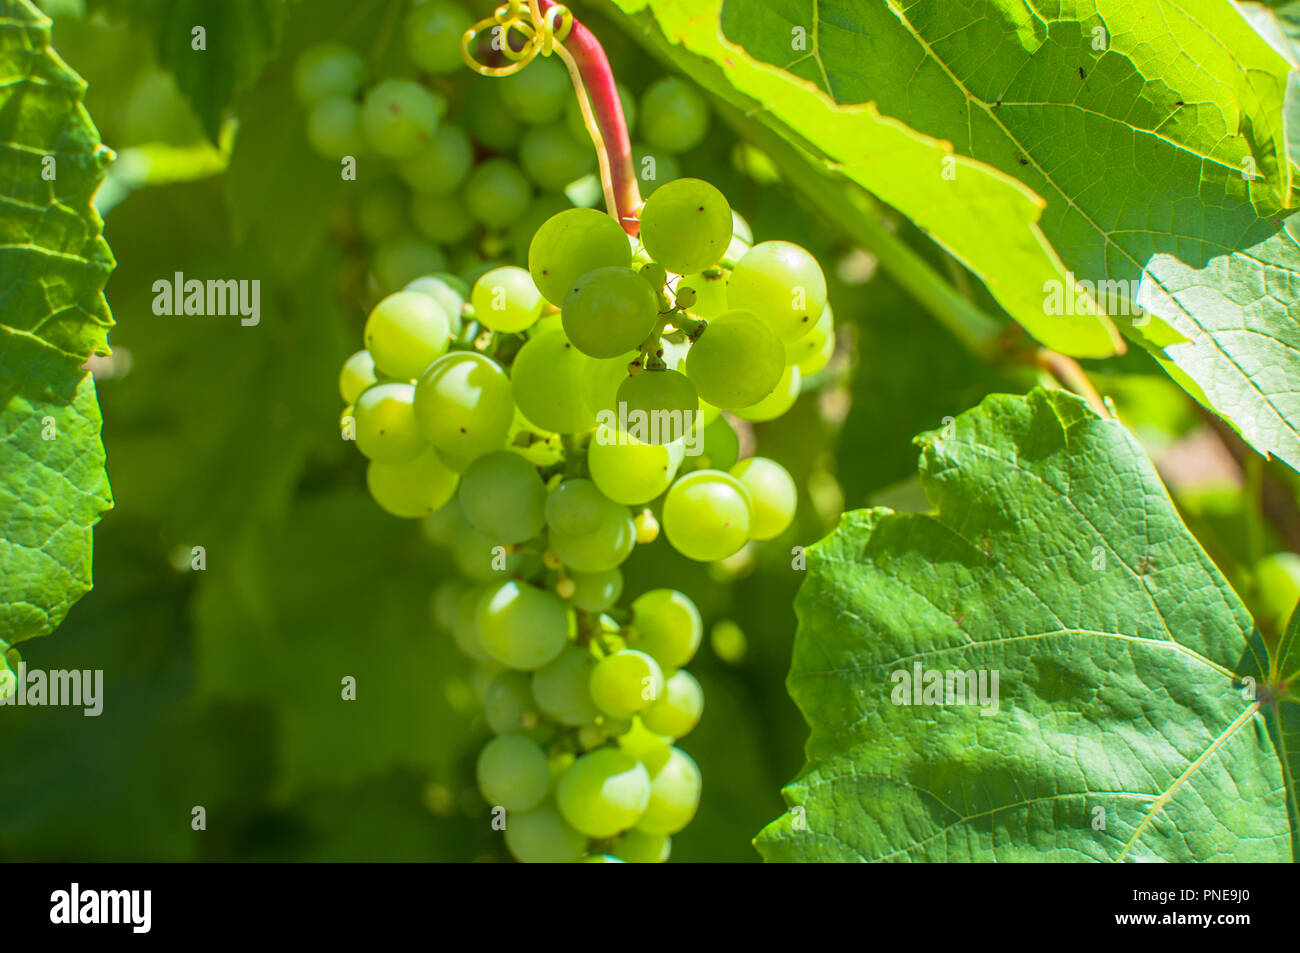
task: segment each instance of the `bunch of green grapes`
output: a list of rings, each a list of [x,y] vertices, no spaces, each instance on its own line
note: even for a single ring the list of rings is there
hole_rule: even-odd
[[[382,295],[365,318],[361,349],[345,360],[340,376],[343,433],[367,460],[366,483],[377,505],[395,517],[420,520],[427,539],[449,551],[458,573],[436,587],[432,618],[476,664],[486,723],[495,735],[477,759],[478,782],[512,854],[521,861],[663,861],[698,805],[702,781],[698,765],[679,745],[701,719],[704,692],[687,668],[702,639],[701,613],[685,594],[646,582],[627,600],[622,566],[636,547],[665,542],[690,560],[712,564],[787,531],[796,513],[796,484],[782,464],[762,456],[740,458],[741,430],[783,414],[831,355],[835,335],[822,271],[807,250],[779,240],[754,244],[749,228],[716,188],[698,179],[641,175],[648,194],[633,238],[614,217],[533,189],[555,187],[576,165],[548,179],[528,156],[545,134],[578,137],[585,131],[567,103],[568,79],[548,81],[544,59],[517,76],[442,94],[415,80],[385,80],[364,90],[365,64],[342,47],[309,50],[299,62],[298,90],[313,119],[354,104],[356,128],[318,151],[335,156],[344,143],[395,167],[384,203],[364,202],[359,216],[368,237],[380,236],[373,266]],[[664,158],[692,149],[707,132],[708,112],[697,92],[677,79],[664,79],[647,89],[640,103],[645,141]],[[458,5],[436,0],[413,9],[407,21],[408,52],[426,80],[455,68],[466,17]],[[455,258],[404,253],[402,269],[383,264],[386,240],[403,239],[407,213],[426,238],[461,205],[477,225]],[[468,103],[463,130],[451,122],[461,97]],[[516,146],[523,173],[499,151]],[[443,209],[421,225],[425,206]]]

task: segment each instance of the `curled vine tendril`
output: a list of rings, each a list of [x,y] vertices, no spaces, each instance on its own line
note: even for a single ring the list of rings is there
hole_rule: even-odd
[[[568,35],[573,25],[573,16],[566,6],[557,4],[548,9],[544,16],[539,13],[536,4],[530,4],[522,0],[509,0],[494,11],[493,16],[477,22],[463,34],[460,45],[462,58],[469,67],[482,75],[497,77],[510,75],[522,69],[538,55],[550,56]],[[488,30],[493,33],[492,47],[512,62],[504,66],[489,66],[475,59],[472,48],[479,35]],[[511,42],[511,32],[522,40],[521,49],[514,49]]]

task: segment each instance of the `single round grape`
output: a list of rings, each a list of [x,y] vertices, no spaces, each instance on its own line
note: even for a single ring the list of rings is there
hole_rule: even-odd
[[[447,0],[432,0],[414,7],[406,16],[402,32],[410,59],[422,70],[436,74],[454,73],[464,67],[460,51],[460,38],[472,25],[473,19],[463,7]]]
[[[690,598],[676,590],[662,588],[648,591],[632,602],[632,627],[637,637],[632,643],[634,647],[654,657],[664,669],[677,669],[689,662],[696,652],[703,636],[702,619],[698,609]]]
[[[431,296],[411,291],[400,291],[384,297],[370,312],[364,330],[364,340],[376,367],[387,377],[409,380],[418,377],[433,361],[446,352],[450,335],[450,322],[442,307]]]
[[[406,227],[407,191],[399,181],[390,177],[385,177],[362,187],[357,207],[357,226],[363,237],[371,243],[378,243],[402,233]]]
[[[761,422],[775,419],[783,415],[793,406],[801,391],[802,376],[797,366],[788,366],[773,391],[759,402],[747,407],[735,408],[733,412],[739,418],[754,422]]]
[[[693,675],[683,669],[679,669],[666,679],[664,690],[660,697],[642,713],[641,718],[646,728],[658,734],[671,737],[675,739],[683,737],[693,730],[701,718],[704,702],[703,690]]]
[[[504,333],[519,333],[531,326],[541,314],[544,302],[528,272],[516,266],[501,266],[486,272],[474,284],[471,300],[477,321],[492,329]]]
[[[376,248],[372,260],[372,271],[382,292],[386,294],[400,289],[417,277],[444,269],[448,263],[441,249],[411,232],[403,232],[383,240]]]
[[[549,724],[544,722],[541,710],[532,693],[532,674],[507,668],[493,674],[486,687],[483,699],[484,713],[489,726],[493,732],[499,735],[511,732],[521,732],[536,741],[547,732]]]
[[[785,369],[784,349],[773,333],[752,312],[732,310],[711,321],[691,347],[686,364],[686,374],[695,386],[700,398],[720,408],[731,409],[753,405],[771,393],[780,381]]]
[[[421,431],[426,439],[445,452],[465,456],[474,456],[503,446],[514,418],[514,407],[509,379],[499,365],[486,356],[472,352],[451,352],[438,359],[426,370],[415,387],[414,410]]]
[[[700,272],[717,264],[729,244],[732,233],[732,220],[730,207],[721,192],[708,183],[698,179],[685,178],[672,181],[659,188],[647,199],[640,216],[640,235],[647,253],[669,271],[681,274]]]
[[[339,43],[325,42],[309,48],[299,56],[294,69],[294,88],[298,101],[305,106],[332,97],[354,97],[366,79],[366,68],[363,58],[353,50]]]
[[[604,612],[613,606],[622,594],[624,584],[623,573],[617,568],[596,573],[588,573],[572,572],[570,577],[575,585],[575,589],[569,600],[571,604],[580,609],[590,612]]]
[[[651,151],[643,147],[633,147],[634,170],[640,185],[640,191],[644,198],[654,193],[660,186],[676,180],[681,176],[680,165],[672,155],[660,150]]]
[[[500,95],[501,81],[495,78],[482,78],[474,77],[469,93],[467,108],[461,111],[473,139],[490,149],[500,152],[512,150],[518,143],[526,127],[502,106]]]
[[[410,207],[412,221],[421,235],[433,241],[446,244],[456,244],[468,236],[476,226],[476,222],[465,207],[463,202],[455,195],[437,197],[424,195],[414,195]]]
[[[694,386],[686,376],[674,370],[647,371],[624,380],[618,391],[620,419],[627,419],[627,429],[630,434],[646,443],[665,444],[680,440],[691,430],[700,412],[698,395]]]
[[[441,196],[455,192],[465,180],[473,164],[473,147],[468,137],[460,127],[446,122],[439,124],[428,147],[397,164],[398,175],[418,194]]]
[[[417,83],[406,80],[390,79],[378,83],[367,92],[362,108],[361,121],[366,140],[377,153],[388,158],[399,159],[407,158],[428,147],[437,128],[441,109],[435,95]]]
[[[409,383],[387,382],[374,385],[362,392],[353,405],[357,448],[367,459],[396,464],[411,461],[421,453],[426,445],[413,413],[413,387]]]
[[[781,464],[765,457],[752,457],[735,464],[729,471],[748,491],[753,508],[753,520],[751,524],[751,539],[768,540],[780,535],[792,522],[796,511],[798,494],[793,478]]]
[[[803,377],[816,373],[826,366],[834,350],[835,333],[832,309],[828,302],[810,332],[790,342],[785,343],[786,363],[798,367]]]
[[[453,639],[464,654],[475,661],[484,662],[494,661],[482,644],[477,620],[478,606],[486,591],[483,586],[470,586],[461,595],[457,604],[456,620],[452,630]]]
[[[480,532],[502,544],[520,543],[539,533],[543,526],[546,490],[537,470],[521,456],[508,450],[501,450],[478,457],[465,471],[461,481],[458,497],[466,519]]]
[[[664,531],[673,547],[686,558],[706,562],[724,559],[736,552],[748,541],[754,518],[748,492],[736,478],[719,470],[695,470],[675,482],[664,499]]]
[[[340,393],[345,403],[352,404],[366,388],[377,382],[377,377],[374,361],[369,351],[361,350],[351,355],[344,363],[341,370],[339,380]]]
[[[590,675],[597,662],[589,651],[571,643],[565,647],[556,658],[533,673],[531,684],[532,694],[540,708],[548,715],[565,725],[578,726],[592,723],[600,714],[591,697],[589,686]]]
[[[635,545],[635,528],[630,512],[614,503],[599,528],[591,533],[580,535],[570,535],[552,528],[548,533],[548,543],[555,555],[570,569],[580,572],[600,572],[620,566],[631,553]]]
[[[719,416],[703,428],[703,449],[702,460],[708,468],[720,470],[729,470],[737,461],[739,454],[739,437],[731,425],[723,416]]]
[[[638,356],[638,351],[629,351],[614,358],[602,359],[591,359],[583,370],[582,391],[588,407],[596,414],[606,411],[613,413],[613,419],[605,418],[605,423],[614,426],[617,418],[617,393],[620,386],[629,376],[629,366]]]
[[[504,837],[507,847],[516,859],[524,863],[565,863],[578,861],[586,848],[587,838],[565,822],[555,807],[550,804],[545,804],[531,811],[508,814]]]
[[[659,79],[646,90],[641,101],[641,134],[652,147],[673,153],[682,153],[694,148],[704,140],[709,127],[709,110],[704,97],[691,85],[676,77],[669,76]]]
[[[612,217],[592,209],[576,208],[563,211],[550,217],[535,231],[528,249],[528,267],[538,288],[550,303],[561,306],[572,285],[587,272],[606,267],[628,268],[631,263],[631,248],[626,233]]]
[[[668,861],[671,851],[671,836],[651,834],[634,829],[625,833],[619,840],[614,849],[618,852],[618,857],[626,863],[662,863]]]
[[[433,447],[427,447],[411,461],[397,464],[372,461],[368,464],[366,477],[368,489],[378,505],[393,516],[410,519],[427,516],[442,507],[455,494],[459,476],[441,463]]]
[[[539,746],[522,734],[510,733],[497,736],[486,744],[479,755],[476,773],[480,792],[490,805],[503,807],[508,811],[527,811],[538,805],[547,794],[550,784],[550,774],[546,755]]]
[[[466,300],[469,296],[469,288],[460,279],[453,275],[442,273],[423,276],[408,283],[402,290],[427,294],[439,303],[449,320],[452,335],[459,334],[462,326],[462,311]]]
[[[562,304],[563,327],[573,345],[587,355],[598,358],[612,358],[640,346],[654,329],[659,319],[656,297],[652,289],[639,274],[627,267],[609,266],[595,269],[584,274],[571,284]]]
[[[456,534],[449,546],[457,568],[463,576],[478,582],[487,582],[499,579],[499,543],[472,527],[462,515]],[[511,554],[506,557],[506,570],[510,571],[518,562],[518,554]]]
[[[644,833],[674,835],[688,825],[698,808],[702,784],[699,768],[691,757],[674,746],[667,761],[651,776],[651,791],[648,804],[636,827]]]
[[[728,281],[727,300],[730,307],[748,310],[758,315],[782,341],[792,341],[812,330],[827,302],[826,282],[821,269],[811,254],[799,245],[783,241],[769,241],[754,245],[734,267]]]
[[[573,536],[581,536],[597,531],[610,517],[610,512],[617,512],[607,497],[601,493],[592,481],[581,478],[567,478],[552,490],[548,496],[545,509],[548,527]]]
[[[549,125],[560,120],[568,100],[574,93],[568,70],[554,58],[537,57],[525,70],[498,80],[501,105],[510,113],[522,122],[535,125]]]
[[[577,830],[590,837],[601,838],[611,837],[634,826],[640,819],[650,801],[651,783],[646,767],[616,747],[602,747],[578,758],[559,780],[556,792],[556,803],[564,819]]]
[[[558,656],[567,643],[574,622],[568,606],[555,595],[511,579],[490,588],[479,602],[475,619],[483,649],[496,660],[511,668],[523,670],[536,670]]]
[[[679,461],[667,446],[645,443],[623,431],[603,425],[596,432],[588,448],[588,465],[592,479],[603,494],[610,499],[626,505],[641,505],[654,499],[667,490],[676,475]]]
[[[532,187],[524,175],[514,163],[507,159],[493,158],[482,163],[475,168],[463,188],[462,197],[471,214],[478,220],[494,228],[505,228],[526,212],[532,200]]]
[[[719,316],[728,310],[726,302],[726,274],[720,270],[709,271],[683,276],[678,283],[677,288],[679,296],[687,287],[695,292],[694,300],[686,309],[690,315],[708,320]]]
[[[588,358],[570,344],[562,329],[554,329],[531,339],[519,350],[512,367],[513,396],[519,409],[530,422],[547,431],[563,434],[583,433],[596,425],[595,415],[588,407],[582,393],[582,374]]]
[[[353,99],[339,96],[322,99],[311,107],[307,121],[307,139],[314,152],[327,159],[338,159],[345,156],[356,156],[365,152],[360,122],[360,109]]]
[[[593,700],[604,713],[615,718],[628,718],[646,709],[662,694],[664,685],[662,670],[652,656],[636,650],[624,649],[612,653],[599,661],[591,673],[589,686]]]
[[[565,128],[557,125],[533,126],[524,135],[519,146],[519,161],[526,174],[543,189],[561,191],[571,183],[592,171],[596,165],[596,157],[590,140],[584,141],[575,139]]]

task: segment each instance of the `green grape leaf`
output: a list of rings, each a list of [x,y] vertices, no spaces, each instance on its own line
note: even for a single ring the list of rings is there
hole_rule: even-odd
[[[791,810],[764,830],[756,843],[769,860],[997,860],[1254,861],[1291,859],[1299,847],[1295,788],[1297,707],[1244,605],[1186,528],[1140,445],[1120,424],[1097,417],[1078,397],[1037,389],[1025,397],[995,395],[921,440],[921,478],[935,513],[901,515],[881,509],[847,513],[833,534],[809,549],[806,578],[796,604],[799,626],[788,687],[811,726],[805,770],[784,792]]]
[[[284,0],[102,0],[91,9],[102,10],[114,16],[125,16],[139,30],[153,36],[159,64],[174,75],[178,87],[193,108],[210,140],[217,144],[224,114],[251,84],[278,49],[285,13]]]
[[[113,322],[102,290],[115,262],[102,235],[102,221],[89,204],[111,158],[83,106],[85,84],[50,47],[50,21],[26,0],[0,0],[0,619],[0,650],[52,631],[91,585],[92,527],[112,504],[100,435],[101,420],[93,380],[84,365],[94,352],[107,352],[107,330]]]

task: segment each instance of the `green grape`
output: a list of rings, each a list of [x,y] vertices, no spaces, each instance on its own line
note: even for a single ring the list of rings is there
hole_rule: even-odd
[[[581,142],[591,142],[576,95],[566,99],[565,126],[571,136]],[[630,135],[636,127],[637,108],[635,99],[628,89],[620,82],[616,86],[623,114],[625,127]]]
[[[502,107],[522,122],[535,125],[546,125],[558,122],[562,117],[566,103],[574,93],[567,69],[553,58],[538,57],[523,71],[497,80]]]
[[[711,321],[689,351],[685,371],[702,399],[718,407],[730,410],[755,404],[771,393],[780,381],[786,365],[784,349],[771,330],[750,312],[731,310]]]
[[[597,662],[586,649],[570,644],[565,647],[556,658],[533,673],[531,683],[532,694],[541,710],[564,725],[579,726],[592,723],[600,714],[591,697],[588,680]]]
[[[453,639],[462,652],[470,658],[480,662],[493,661],[492,657],[487,653],[481,641],[477,618],[478,606],[486,591],[483,586],[471,586],[464,591],[458,600],[456,620],[452,630]]]
[[[687,287],[695,292],[695,299],[686,309],[691,315],[708,320],[718,317],[728,310],[726,302],[726,274],[720,270],[712,270],[704,272],[686,275],[681,278],[676,289],[679,296]]]
[[[647,198],[654,194],[655,189],[681,178],[682,168],[672,156],[665,152],[652,152],[643,146],[637,146],[632,148],[632,160],[637,179],[641,184],[641,195]]]
[[[406,226],[407,191],[401,183],[394,178],[384,177],[371,184],[363,187],[357,208],[357,226],[363,237],[371,243],[378,243],[402,233]]]
[[[730,307],[748,310],[757,314],[782,341],[792,341],[811,331],[827,302],[826,282],[821,269],[810,253],[800,246],[785,241],[770,241],[756,244],[735,264],[728,282],[727,300]]]
[[[674,746],[667,761],[657,771],[651,773],[650,799],[636,826],[638,830],[652,834],[675,834],[687,826],[697,811],[701,790],[702,780],[698,766],[689,755]]]
[[[582,390],[584,398],[589,408],[598,415],[603,411],[609,411],[617,418],[617,393],[619,388],[629,375],[629,365],[639,356],[637,351],[629,351],[614,358],[589,360],[582,374]]]
[[[592,699],[604,713],[615,718],[628,718],[644,710],[662,694],[664,685],[663,674],[657,662],[649,655],[636,650],[625,649],[611,653],[599,661],[591,673],[589,686]]]
[[[452,123],[441,123],[427,148],[397,163],[398,174],[418,195],[443,196],[455,192],[468,175],[473,163],[473,146],[464,131]]]
[[[655,658],[663,669],[678,669],[689,662],[696,652],[703,636],[703,623],[698,609],[690,598],[679,591],[661,588],[647,591],[631,603],[632,627],[637,637],[631,640],[632,646]]]
[[[577,830],[590,837],[608,838],[636,825],[650,801],[651,783],[646,767],[616,747],[602,747],[578,758],[559,779],[556,792],[556,803],[564,819]]]
[[[432,0],[414,7],[406,16],[402,32],[410,59],[421,69],[434,74],[455,73],[464,66],[460,51],[461,36],[474,24],[471,16],[458,4],[444,0]]]
[[[548,533],[548,543],[555,555],[570,569],[580,572],[600,572],[620,566],[631,553],[635,545],[636,533],[634,522],[627,509],[611,502],[611,505],[597,530],[587,534],[570,535],[552,528]]]
[[[419,84],[408,80],[389,79],[378,83],[367,92],[362,108],[361,121],[366,140],[375,151],[384,157],[398,159],[410,157],[429,145],[437,128],[441,110],[438,98]]]
[[[737,461],[739,454],[739,439],[734,429],[725,418],[719,416],[703,428],[703,460],[708,469],[729,470]]]
[[[512,150],[518,143],[526,127],[502,106],[500,96],[500,81],[494,78],[475,78],[469,93],[467,107],[463,112],[472,138],[490,149],[500,152]]]
[[[470,579],[480,582],[487,582],[498,578],[498,543],[471,526],[462,514],[456,537],[449,543],[453,558],[460,573]],[[519,557],[516,553],[506,556],[505,571],[510,571],[517,566]]]
[[[457,474],[441,463],[432,447],[428,447],[411,461],[397,464],[372,461],[368,464],[366,477],[369,490],[376,503],[388,513],[401,518],[417,518],[429,515],[445,505],[455,492],[459,478]]]
[[[555,807],[548,803],[528,812],[509,814],[504,835],[505,843],[513,856],[522,863],[565,863],[578,861],[586,849],[587,838],[565,822]]]
[[[344,363],[340,373],[339,382],[340,393],[345,403],[352,404],[366,388],[378,381],[374,361],[369,351],[361,350],[351,355]]]
[[[353,50],[339,43],[327,42],[313,46],[302,53],[295,64],[293,80],[295,93],[299,102],[305,106],[332,97],[354,97],[366,79],[366,68],[363,58]]]
[[[460,528],[463,524],[463,516],[460,512],[458,503],[453,499],[448,504],[421,521],[421,533],[432,543],[443,546],[450,546]]]
[[[528,673],[511,669],[503,669],[494,675],[487,685],[483,701],[485,716],[491,730],[498,735],[519,731],[528,732],[538,727],[542,718],[539,705],[534,698],[531,685],[533,676]]]
[[[475,619],[481,643],[489,655],[508,667],[523,670],[536,670],[558,656],[567,643],[573,624],[573,618],[567,605],[555,595],[511,579],[490,588],[479,603]]]
[[[423,276],[408,283],[403,290],[422,293],[435,299],[448,317],[452,335],[460,334],[462,326],[462,311],[466,300],[469,296],[469,288],[455,276],[446,273]]]
[[[590,612],[604,612],[613,606],[621,595],[624,583],[622,571],[615,568],[597,573],[588,573],[572,572],[570,577],[575,585],[575,589],[569,600],[571,604],[580,609]]]
[[[447,263],[444,253],[436,246],[412,233],[404,232],[383,240],[375,249],[372,261],[372,271],[382,292],[386,294],[400,289],[417,277],[444,269]]]
[[[450,333],[450,322],[440,304],[429,295],[411,291],[399,291],[384,298],[372,309],[364,328],[364,340],[378,370],[387,377],[410,380],[419,376],[430,364],[447,350]]]
[[[780,535],[792,522],[796,511],[798,492],[793,479],[787,470],[777,462],[763,457],[751,457],[734,465],[729,472],[747,489],[753,508],[753,518],[750,531],[752,540],[768,540]]]
[[[699,400],[695,387],[686,376],[674,370],[648,371],[628,377],[619,388],[617,395],[620,413],[620,425],[625,418],[628,432],[634,437],[646,443],[667,444],[681,439],[689,433],[700,413]]]
[[[592,481],[580,478],[566,478],[548,494],[545,510],[548,527],[570,535],[579,536],[597,531],[608,518],[611,511],[617,512],[607,497],[601,493]]]
[[[473,352],[451,352],[438,359],[426,370],[415,387],[414,408],[416,419],[426,439],[444,452],[464,456],[475,456],[502,446],[513,422],[514,408],[509,378],[498,364],[484,355]]]
[[[479,755],[476,773],[480,792],[490,805],[504,807],[508,811],[527,811],[537,806],[547,794],[550,784],[550,773],[546,755],[536,743],[519,733],[507,733],[495,737],[486,744]]]
[[[459,579],[447,579],[440,583],[433,592],[430,602],[430,616],[436,626],[450,633],[456,622],[459,600],[467,586]]]
[[[518,454],[503,449],[479,457],[464,471],[458,497],[466,519],[483,534],[502,544],[520,543],[539,533],[545,522],[546,489],[537,470]]]
[[[717,264],[730,242],[733,227],[730,207],[721,192],[708,183],[698,179],[684,178],[667,183],[653,193],[642,208],[640,220],[640,235],[647,253],[669,271],[681,274],[700,272]]]
[[[825,367],[834,349],[834,323],[832,309],[828,302],[810,332],[784,345],[786,353],[786,363],[798,367],[802,376],[807,377]]]
[[[664,690],[660,697],[642,713],[641,718],[646,728],[657,734],[671,737],[675,739],[683,737],[693,730],[700,720],[704,703],[703,691],[698,681],[687,670],[679,669],[665,680]]]
[[[741,549],[748,540],[753,521],[752,505],[745,489],[735,478],[721,471],[697,470],[679,479],[669,490],[663,505],[663,527],[668,540],[680,553],[693,560],[705,562],[725,559]]]
[[[668,861],[671,851],[671,838],[667,835],[654,835],[634,829],[625,833],[619,840],[615,848],[620,859],[627,863],[662,863]]]
[[[553,331],[563,334],[562,321],[558,312],[543,315],[532,327],[527,330],[526,334],[530,340]],[[587,359],[585,355],[581,366],[585,366]],[[586,410],[586,403],[583,399],[582,407]],[[512,373],[515,368],[512,364]]]
[[[473,230],[477,224],[458,196],[452,195],[439,197],[424,195],[414,195],[410,207],[412,221],[421,235],[433,241],[445,244],[456,244],[466,238]]]
[[[735,416],[753,422],[761,422],[775,419],[783,415],[793,406],[801,391],[802,377],[798,367],[791,366],[786,368],[777,385],[769,395],[755,404],[746,407],[734,409]]]
[[[565,210],[549,218],[536,230],[528,249],[528,267],[538,288],[550,303],[561,306],[571,286],[582,276],[599,268],[612,267],[628,268],[631,263],[631,249],[627,235],[619,224],[611,217],[595,210],[578,208]]]
[[[639,505],[651,501],[667,490],[676,475],[679,460],[670,448],[663,445],[645,443],[622,431],[603,425],[597,430],[588,448],[588,465],[592,479],[603,494],[610,499],[626,505]]]
[[[575,139],[565,128],[557,125],[531,127],[524,135],[519,146],[519,160],[526,174],[543,189],[561,191],[569,184],[592,171],[596,165],[596,158],[591,143]]]
[[[547,431],[565,434],[581,433],[593,428],[597,422],[582,395],[582,374],[588,358],[570,344],[562,329],[555,329],[530,339],[516,355],[512,368],[513,395],[518,408],[531,423]]]
[[[538,319],[544,306],[543,300],[527,270],[514,266],[501,266],[486,272],[475,283],[471,297],[476,319],[489,328],[504,333],[518,333],[527,329]]]
[[[311,107],[307,120],[307,139],[313,151],[324,158],[337,159],[346,156],[356,156],[363,153],[364,147],[360,124],[360,109],[354,100],[340,96],[322,99]]]
[[[354,403],[354,414],[357,448],[367,459],[396,464],[411,461],[423,451],[426,445],[413,412],[413,400],[414,388],[409,383],[387,382],[374,385],[365,390]]]
[[[507,159],[493,158],[478,165],[470,175],[461,194],[469,211],[477,220],[495,228],[507,227],[526,212],[532,200],[532,187],[524,175],[514,163]]]
[[[673,153],[686,152],[700,144],[707,134],[709,123],[709,109],[704,99],[690,84],[672,76],[659,79],[646,90],[641,101],[642,135],[651,146]]]
[[[598,358],[612,358],[641,345],[655,328],[659,318],[656,296],[644,279],[629,267],[609,266],[595,269],[584,274],[573,282],[564,298],[561,311],[565,331],[573,345],[587,355]]]

